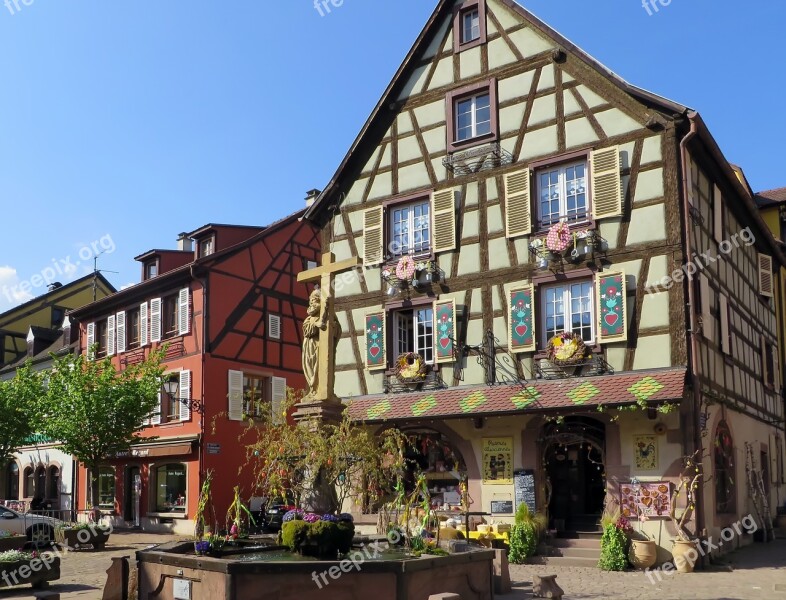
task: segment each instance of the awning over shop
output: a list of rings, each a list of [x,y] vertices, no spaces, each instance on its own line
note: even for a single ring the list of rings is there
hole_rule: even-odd
[[[430,419],[436,417],[472,417],[492,415],[534,413],[546,410],[578,408],[595,409],[599,406],[621,406],[640,402],[655,403],[682,400],[685,386],[686,368],[672,368],[593,377],[530,381],[523,385],[469,386],[409,393],[366,396],[349,401],[349,411],[353,420],[364,422],[380,422],[394,420]]]
[[[190,436],[186,437],[174,438],[163,440],[160,439],[148,442],[142,442],[132,445],[129,451],[122,452],[118,452],[116,458],[137,458],[160,457],[189,455],[193,450],[193,444],[198,440],[198,436]]]

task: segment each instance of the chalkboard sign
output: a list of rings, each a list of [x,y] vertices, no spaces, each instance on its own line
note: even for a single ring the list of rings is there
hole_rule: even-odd
[[[536,513],[536,507],[535,479],[533,470],[517,470],[514,474],[514,485],[516,508],[523,503],[527,504],[531,513]]]
[[[512,515],[514,512],[513,500],[507,500],[505,501],[491,501],[491,515]]]

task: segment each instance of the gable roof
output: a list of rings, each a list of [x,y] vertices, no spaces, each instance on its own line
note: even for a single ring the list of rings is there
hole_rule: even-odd
[[[786,203],[786,187],[760,192],[757,195],[757,200],[759,200],[760,205],[765,206],[776,204]]]
[[[441,19],[448,15],[455,4],[455,0],[440,0],[437,6],[400,66],[333,176],[327,186],[305,213],[305,219],[316,220],[330,204],[343,172],[354,158],[357,151],[370,133],[381,116],[383,110],[396,100],[395,92],[405,83],[409,68],[411,62],[428,47],[429,40],[435,35],[441,23]],[[689,111],[688,107],[631,84],[591,56],[579,47],[513,0],[498,0],[555,42],[555,49],[559,47],[571,53],[627,93],[647,105],[663,112],[670,116],[676,114],[683,115]]]

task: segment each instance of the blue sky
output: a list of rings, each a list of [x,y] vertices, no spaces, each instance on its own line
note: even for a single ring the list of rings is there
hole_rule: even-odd
[[[143,3],[126,0],[33,0],[29,7],[19,0],[20,10],[0,6],[0,202],[3,224],[0,251],[0,310],[26,297],[9,291],[53,264],[78,263],[72,278],[92,269],[90,244],[107,250],[98,263],[118,287],[140,279],[133,257],[149,249],[174,247],[177,234],[209,222],[265,224],[301,207],[306,190],[325,186],[436,4],[436,0],[349,0],[321,17],[310,0],[258,1],[173,0]],[[786,112],[782,110],[785,2],[738,3],[727,0],[673,0],[650,16],[638,0],[577,1],[524,0],[525,6],[629,81],[699,109],[730,160],[742,165],[756,190],[786,186],[780,146],[786,126]]]

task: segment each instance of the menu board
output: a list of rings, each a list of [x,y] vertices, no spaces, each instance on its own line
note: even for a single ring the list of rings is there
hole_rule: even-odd
[[[522,504],[526,504],[533,515],[536,511],[535,475],[533,470],[516,470],[514,474],[514,486],[516,507]]]
[[[491,515],[511,515],[514,513],[512,500],[491,500]]]
[[[649,518],[669,517],[672,488],[670,482],[648,482],[635,484],[627,483],[620,484],[620,504],[622,516],[631,520],[638,519],[640,515]]]

